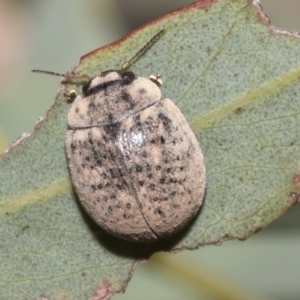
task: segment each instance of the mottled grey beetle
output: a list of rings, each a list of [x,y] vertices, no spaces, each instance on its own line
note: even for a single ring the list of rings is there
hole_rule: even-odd
[[[72,181],[81,204],[92,219],[103,229],[116,237],[135,242],[152,242],[171,236],[183,228],[194,217],[202,203],[205,189],[205,167],[199,144],[182,113],[170,99],[163,99],[159,86],[161,82],[159,76],[152,76],[148,79],[137,76],[126,69],[159,38],[163,32],[162,30],[150,40],[131,60],[122,65],[121,70],[104,72],[88,81],[82,88],[82,95],[77,95],[72,90],[69,95],[69,100],[74,100],[69,111],[68,120],[69,129],[66,135],[66,147]]]

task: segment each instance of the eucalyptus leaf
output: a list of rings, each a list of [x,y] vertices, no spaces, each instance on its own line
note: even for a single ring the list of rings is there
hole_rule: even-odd
[[[298,35],[280,31],[272,27],[256,1],[238,0],[203,0],[167,15],[137,30],[120,41],[92,52],[82,57],[79,63],[63,80],[54,103],[43,118],[37,124],[33,132],[25,135],[11,146],[0,158],[0,294],[1,300],[26,299],[109,299],[112,294],[124,291],[137,263],[146,259],[156,251],[178,251],[213,244],[219,244],[227,239],[245,239],[264,227],[294,205],[299,198],[300,132],[298,125],[300,121],[300,69],[299,62],[300,44]],[[161,29],[165,29],[165,33],[130,69],[138,75],[147,77],[151,74],[160,74],[163,79],[162,91],[164,96],[173,100],[185,115],[198,139],[204,154],[207,173],[207,186],[204,204],[194,220],[186,229],[169,239],[153,244],[136,244],[120,240],[108,235],[95,225],[82,209],[72,188],[64,146],[69,106],[63,94],[71,89],[81,92],[81,82],[74,79],[85,75],[92,77],[107,69],[117,69],[154,35]]]

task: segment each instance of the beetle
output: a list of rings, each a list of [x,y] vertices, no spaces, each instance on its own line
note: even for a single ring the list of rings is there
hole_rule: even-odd
[[[66,149],[72,181],[79,200],[88,215],[105,231],[119,238],[136,242],[153,242],[173,235],[185,227],[198,211],[202,203],[205,190],[206,178],[204,160],[198,141],[180,110],[170,99],[162,97],[160,87],[162,81],[159,75],[155,76],[151,75],[149,79],[136,76],[133,72],[128,70],[132,65],[164,32],[164,29],[158,33],[128,61],[123,64],[120,70],[107,70],[92,78],[82,86],[82,94],[78,95],[73,90],[68,93],[68,100],[71,104],[68,116],[68,129],[66,135]]]

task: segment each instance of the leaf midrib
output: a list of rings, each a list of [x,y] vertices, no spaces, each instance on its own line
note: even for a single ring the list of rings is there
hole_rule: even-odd
[[[264,99],[267,94],[273,93],[294,82],[300,78],[300,66],[285,75],[272,81],[268,84],[264,83],[256,89],[242,94],[225,105],[208,113],[190,124],[190,126],[196,134],[200,132],[204,129],[208,127],[214,122],[218,121],[238,109],[243,108],[248,105],[260,99]]]
[[[22,208],[26,206],[31,205],[43,201],[47,199],[56,197],[66,193],[71,190],[72,186],[69,178],[65,179],[58,180],[52,183],[37,189],[35,189],[23,195],[17,197],[10,200],[4,201],[0,206],[0,214],[5,214],[13,212]]]

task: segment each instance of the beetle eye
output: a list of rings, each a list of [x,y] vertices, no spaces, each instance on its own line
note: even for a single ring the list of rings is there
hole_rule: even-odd
[[[84,96],[86,96],[90,87],[92,80],[93,79],[90,80],[85,84],[82,86],[82,92]]]
[[[122,77],[123,81],[122,81],[124,85],[128,85],[132,83],[134,81],[135,77],[134,73],[129,71],[125,71],[127,72],[122,73]]]
[[[77,95],[77,94],[75,90],[72,90],[64,94],[68,103],[72,103],[75,99]]]

